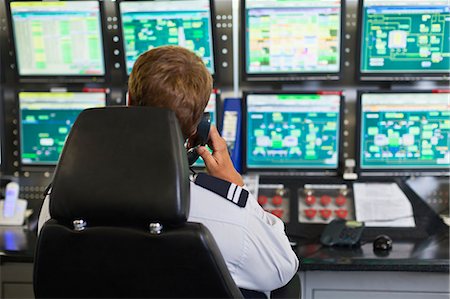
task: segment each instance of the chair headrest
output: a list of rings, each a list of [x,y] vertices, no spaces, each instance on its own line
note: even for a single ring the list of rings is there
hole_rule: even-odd
[[[117,225],[146,226],[152,222],[173,225],[181,224],[187,220],[189,211],[190,199],[189,169],[182,135],[175,113],[166,109],[146,107],[109,107],[84,110],[78,117],[70,132],[55,172],[50,200],[50,213],[54,219],[70,223],[74,220],[82,219],[89,225]]]

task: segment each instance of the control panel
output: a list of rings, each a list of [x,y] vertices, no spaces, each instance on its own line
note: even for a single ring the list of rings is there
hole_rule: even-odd
[[[258,202],[263,208],[265,210],[280,218],[283,222],[288,223],[289,221],[289,198],[290,194],[289,190],[282,184],[260,184],[259,189]]]
[[[345,184],[305,184],[298,190],[299,216],[298,222],[303,223],[328,223],[334,219],[355,220],[352,190]]]

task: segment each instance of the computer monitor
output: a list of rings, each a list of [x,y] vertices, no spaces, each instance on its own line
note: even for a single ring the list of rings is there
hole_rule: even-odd
[[[127,71],[129,75],[138,56],[146,51],[159,46],[168,45],[176,45],[181,46],[193,51],[202,58],[209,71],[214,74],[214,62],[212,16],[212,1],[208,0],[178,0],[172,1],[165,0],[161,1],[124,1],[120,2],[120,10]]]
[[[443,170],[449,172],[450,166],[450,90],[438,92],[425,91],[399,92],[360,92],[358,113],[359,117],[359,145],[358,152],[359,168],[361,172],[381,172],[390,171],[394,172],[429,171]]]
[[[287,172],[313,170],[321,171],[326,170],[338,170],[340,150],[340,142],[342,98],[340,92],[308,93],[244,93],[244,170]]]
[[[88,108],[101,107],[105,106],[106,100],[106,94],[101,92],[18,92],[20,111],[20,156],[22,165],[52,165],[56,164],[62,151],[66,139],[71,128],[81,111]]]
[[[105,67],[103,47],[103,40],[100,17],[99,1],[19,1],[10,3],[10,8],[18,73],[21,77],[52,76],[87,77],[99,77],[105,75]]]
[[[341,68],[342,22],[343,0],[286,0],[282,1],[276,0],[245,0],[242,11],[245,27],[242,31],[244,52],[243,59],[244,79],[251,81],[264,80],[278,80],[283,81],[295,80],[296,78],[316,80],[338,80]]]
[[[449,31],[450,8],[448,0],[360,0],[360,35],[359,75],[362,80],[379,80],[383,81],[427,79],[431,80],[450,79],[450,35]]]

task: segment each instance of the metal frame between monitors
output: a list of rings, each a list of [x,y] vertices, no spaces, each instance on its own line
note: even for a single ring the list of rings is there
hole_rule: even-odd
[[[247,91],[243,93],[242,104],[242,128],[241,132],[242,136],[242,165],[243,173],[258,173],[266,175],[285,175],[289,176],[302,175],[317,176],[322,175],[331,176],[335,176],[339,175],[342,169],[343,146],[343,124],[345,100],[342,91],[324,91],[323,92],[317,91],[279,91],[269,92],[271,91],[257,92]],[[258,167],[254,168],[249,168],[247,164],[247,99],[248,95],[303,95],[301,94],[330,95],[338,95],[340,99],[339,116],[339,127],[338,138],[339,138],[337,150],[338,150],[338,157],[337,166],[333,168],[262,168]]]
[[[414,72],[402,71],[396,73],[382,72],[367,72],[363,73],[361,70],[362,64],[362,44],[363,40],[362,33],[363,35],[364,18],[364,0],[358,0],[358,16],[357,41],[356,60],[357,58],[356,67],[356,80],[361,81],[383,81],[417,81],[422,80],[445,81],[450,81],[450,68],[448,72],[444,72],[426,73],[423,71]]]
[[[217,49],[218,49],[216,37],[215,12],[214,0],[208,0],[210,5],[211,32],[213,62],[214,74],[211,74],[215,82],[219,80],[218,64],[217,61],[218,56]],[[122,40],[120,45],[122,53],[123,60],[122,61],[124,66],[123,68],[123,74],[124,78],[128,78],[129,76],[127,69],[127,64],[125,44],[125,38],[123,30],[122,17],[122,13],[120,9],[120,2],[139,2],[143,3],[147,2],[149,3],[154,2],[159,0],[144,0],[140,1],[132,0],[117,0],[116,3],[116,9],[118,17],[118,23],[120,35]],[[170,1],[172,0],[165,0]],[[177,0],[182,1],[184,0]]]
[[[361,152],[362,116],[362,94],[392,94],[399,93],[397,94],[414,93],[450,93],[450,90],[446,90],[434,92],[433,90],[397,90],[393,91],[387,90],[359,90],[358,92],[356,106],[356,126],[355,147],[356,151],[355,154],[356,164],[355,171],[361,176],[372,176],[376,177],[381,176],[421,176],[425,175],[448,176],[450,173],[450,169],[446,167],[429,169],[431,168],[408,168],[404,169],[392,168],[381,168],[377,169],[371,168],[361,168]]]
[[[5,159],[6,157],[5,148],[5,134],[6,116],[4,113],[5,109],[4,108],[4,97],[3,90],[0,86],[0,139],[0,175],[6,167],[6,163]]]
[[[287,83],[299,83],[296,81],[302,81],[306,80],[309,81],[313,80],[318,81],[337,81],[341,78],[343,70],[343,56],[345,29],[345,0],[341,0],[341,10],[340,25],[341,29],[340,34],[339,57],[339,70],[336,72],[298,72],[292,73],[288,72],[251,74],[247,73],[247,55],[246,46],[247,48],[246,39],[247,26],[246,11],[246,1],[252,1],[250,0],[241,0],[241,7],[240,18],[241,22],[240,45],[240,50],[241,76],[242,80],[248,82],[264,82],[271,81]]]
[[[79,93],[105,93],[105,107],[109,106],[108,105],[108,99],[109,93],[107,89],[103,90],[96,89],[88,90],[83,88],[67,87],[69,88],[41,89],[20,89],[16,90],[14,95],[15,97],[17,113],[16,117],[18,124],[17,123],[18,130],[17,139],[19,152],[18,157],[19,165],[21,171],[29,171],[42,172],[51,170],[56,167],[57,163],[46,163],[28,164],[22,162],[22,146],[21,141],[22,137],[21,122],[21,113],[19,95],[20,92],[50,92]]]
[[[103,1],[99,0],[67,0],[61,2],[77,2],[94,1],[99,3],[99,15],[103,47],[102,46],[103,58],[103,62],[105,73],[102,75],[28,75],[21,75],[19,69],[18,54],[16,50],[16,44],[13,24],[13,20],[10,6],[11,2],[22,2],[19,0],[6,0],[5,5],[9,28],[9,33],[11,37],[11,44],[10,51],[12,51],[15,64],[15,75],[19,82],[24,83],[48,83],[52,82],[73,83],[102,83],[107,82],[110,77],[110,71],[107,63],[109,60],[109,53],[106,49],[108,44],[107,33],[105,21],[105,10]],[[30,0],[30,2],[46,2],[42,0]]]

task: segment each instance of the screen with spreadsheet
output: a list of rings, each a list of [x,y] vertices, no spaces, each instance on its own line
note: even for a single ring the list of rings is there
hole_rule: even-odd
[[[106,101],[106,97],[105,93],[95,92],[83,93],[85,92],[19,92],[20,118],[20,136],[21,158],[22,164],[56,164],[62,151],[65,141],[72,126],[81,111],[88,108],[101,107],[105,106]]]
[[[19,75],[26,76],[42,75],[47,76],[101,76],[105,74],[102,34],[100,18],[99,1],[64,1],[60,2],[22,1],[20,2],[11,2],[10,5],[15,45]]]
[[[126,67],[129,75],[138,56],[146,51],[159,46],[168,45],[176,45],[184,47],[192,51],[202,58],[209,71],[214,75],[214,61],[213,44],[210,0],[177,0],[175,1],[126,1],[120,2],[120,9],[124,44],[126,59]]]
[[[450,167],[450,93],[428,93],[424,92],[404,93],[361,93],[360,116],[361,120],[360,137],[360,169],[427,169],[446,168]]]
[[[340,121],[340,114],[341,96],[337,94],[322,95],[318,94],[247,94],[246,99],[246,165],[248,169],[257,168],[267,169],[274,168],[307,169],[334,169],[338,168]]]
[[[405,72],[425,74],[426,73],[450,73],[450,6],[448,0],[364,0],[362,8],[361,37],[360,73],[384,73],[401,74]]]
[[[245,66],[247,74],[307,73],[336,73],[340,71],[341,15],[341,0],[306,0],[302,1],[286,0],[245,0],[245,7]]]

